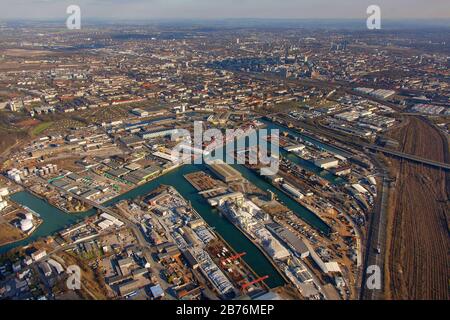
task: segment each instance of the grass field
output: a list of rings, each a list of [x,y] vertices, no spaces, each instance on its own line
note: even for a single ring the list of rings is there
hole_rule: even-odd
[[[53,125],[53,122],[45,122],[41,123],[32,129],[31,128],[31,132],[30,132],[32,136],[37,136],[42,133],[47,129]]]

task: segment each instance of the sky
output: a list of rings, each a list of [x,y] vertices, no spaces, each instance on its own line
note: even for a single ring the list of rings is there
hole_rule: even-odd
[[[288,19],[367,19],[366,9],[370,5],[375,4],[380,6],[382,18],[391,19],[450,19],[450,0],[444,0],[0,0],[0,19],[63,19],[67,17],[66,8],[73,4],[80,6],[82,17],[89,18],[132,20],[181,19],[212,19],[235,18],[265,18]]]

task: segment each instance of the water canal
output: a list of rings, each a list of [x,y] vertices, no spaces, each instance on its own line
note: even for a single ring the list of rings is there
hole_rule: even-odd
[[[266,282],[270,287],[276,287],[285,284],[282,278],[267,259],[252,242],[247,239],[236,227],[214,209],[210,207],[203,197],[197,192],[183,176],[188,173],[206,169],[205,165],[185,165],[109,201],[105,205],[110,206],[122,200],[131,200],[147,194],[154,189],[162,184],[174,186],[183,197],[187,199],[208,224],[216,230],[230,245],[235,251],[248,253],[242,258],[261,276],[268,275]],[[96,210],[91,210],[78,214],[68,214],[49,204],[45,201],[27,192],[20,192],[11,196],[11,200],[29,208],[39,214],[43,220],[42,224],[26,239],[0,247],[0,254],[21,246],[25,246],[40,238],[52,235],[94,214]],[[271,185],[254,172],[241,165],[234,166],[248,180],[264,191],[269,190],[275,193],[280,201],[307,223],[324,233],[328,233],[329,227],[308,210]],[[279,129],[283,131],[290,131],[285,128],[265,121],[269,129]],[[310,167],[306,169],[320,174],[321,170],[310,163]],[[290,159],[302,166],[307,165],[298,162],[300,159],[293,155],[286,155],[290,158],[294,157],[298,160]],[[333,184],[339,181],[328,177]],[[310,141],[316,144],[321,143],[317,141]],[[319,145],[327,150],[326,146]],[[292,134],[300,135],[294,132]]]

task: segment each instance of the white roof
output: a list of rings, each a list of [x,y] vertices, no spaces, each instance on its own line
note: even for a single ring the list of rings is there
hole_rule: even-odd
[[[368,193],[368,191],[363,187],[359,184],[353,184],[352,187],[356,190],[361,193]]]
[[[52,266],[53,266],[59,275],[61,273],[64,272],[64,269],[61,264],[56,261],[52,259],[49,259],[47,262]]]
[[[341,270],[338,263],[334,261],[332,262],[326,262],[325,265],[328,271],[331,272],[341,272]]]

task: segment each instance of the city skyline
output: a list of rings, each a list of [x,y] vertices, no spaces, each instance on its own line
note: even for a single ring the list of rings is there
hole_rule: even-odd
[[[32,20],[55,19],[64,19],[66,15],[66,8],[71,4],[80,5],[84,18],[97,19],[126,20],[131,19],[142,20],[173,19],[226,19],[230,18],[249,19],[365,19],[367,15],[366,11],[367,7],[374,4],[380,6],[382,17],[386,19],[450,19],[450,3],[436,0],[426,2],[401,0],[394,3],[384,0],[375,2],[367,0],[346,0],[338,3],[328,0],[286,0],[275,3],[267,0],[245,0],[241,1],[231,0],[216,2],[201,0],[184,1],[180,0],[132,0],[128,1],[120,0],[80,0],[76,1],[68,0],[4,0],[3,5],[9,9],[0,11],[0,19],[28,19]]]

